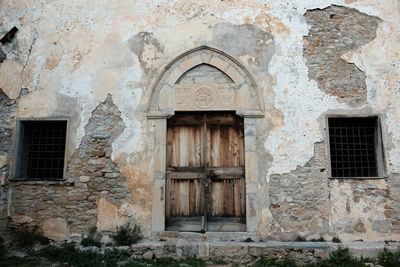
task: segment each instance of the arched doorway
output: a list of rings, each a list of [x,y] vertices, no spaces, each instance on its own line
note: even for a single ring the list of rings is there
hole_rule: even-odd
[[[152,122],[154,129],[154,160],[152,222],[152,232],[161,232],[166,230],[187,231],[244,231],[253,232],[257,230],[259,219],[256,196],[258,176],[256,145],[256,119],[264,116],[264,105],[254,81],[249,73],[238,61],[218,50],[207,47],[200,47],[182,54],[166,66],[153,86],[147,116]]]

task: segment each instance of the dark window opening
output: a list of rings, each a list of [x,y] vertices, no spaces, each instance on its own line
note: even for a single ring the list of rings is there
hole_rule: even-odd
[[[330,145],[331,163],[332,177],[378,177],[377,154],[377,147],[378,143],[377,138],[377,117],[369,117],[367,118],[329,118],[329,135]]]
[[[64,163],[67,121],[20,121],[20,138],[17,163],[16,178],[41,179],[63,179]]]

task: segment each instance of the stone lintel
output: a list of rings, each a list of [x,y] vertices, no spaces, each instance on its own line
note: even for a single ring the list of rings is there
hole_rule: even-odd
[[[148,112],[147,113],[146,115],[147,119],[167,119],[173,116],[174,114],[169,113],[162,111],[153,110]]]
[[[241,117],[246,118],[264,118],[265,116],[264,112],[260,110],[244,110],[238,109],[237,111],[236,109],[236,114]]]

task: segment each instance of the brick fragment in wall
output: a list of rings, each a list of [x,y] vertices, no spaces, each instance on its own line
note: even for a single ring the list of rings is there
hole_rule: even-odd
[[[332,5],[324,9],[319,9],[309,10],[304,14],[307,23],[310,27],[308,35],[303,37],[304,45],[303,52],[306,59],[306,64],[309,70],[309,77],[317,82],[320,89],[326,93],[336,96],[345,100],[351,105],[357,105],[365,102],[367,93],[365,80],[366,76],[356,65],[347,62],[341,58],[346,53],[354,50],[372,41],[376,36],[376,31],[380,20],[376,17],[370,16],[360,12],[355,9],[340,6]]]

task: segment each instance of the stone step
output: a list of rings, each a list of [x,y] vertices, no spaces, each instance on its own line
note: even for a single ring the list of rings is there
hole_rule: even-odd
[[[255,242],[245,242],[197,241],[192,241],[177,239],[165,241],[142,241],[134,245],[130,249],[132,252],[140,257],[150,251],[156,258],[167,257],[181,258],[186,257],[197,257],[205,259],[219,259],[228,262],[243,263],[250,262],[262,257],[273,259],[288,259],[296,261],[299,264],[311,263],[319,259],[327,258],[331,252],[337,250],[339,246],[348,247],[353,256],[368,258],[376,258],[378,253],[385,248],[391,251],[396,251],[400,250],[400,243],[396,242],[385,243],[365,242],[346,242],[342,243],[322,242],[285,242],[277,241]]]

